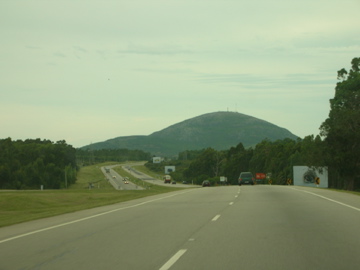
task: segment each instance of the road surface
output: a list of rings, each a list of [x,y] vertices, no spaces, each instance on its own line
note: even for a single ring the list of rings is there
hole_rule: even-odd
[[[110,167],[121,166],[124,170],[145,183],[148,183],[157,185],[174,187],[183,188],[188,188],[199,187],[199,185],[185,184],[180,183],[178,182],[175,184],[164,183],[164,181],[160,178],[163,176],[159,176],[159,179],[153,177],[143,173],[135,169],[134,166],[139,166],[145,164],[142,162],[138,162],[136,163],[129,163],[124,165],[120,165],[106,166],[110,168]],[[116,172],[112,170],[110,171],[113,171],[116,176]]]
[[[101,171],[102,171],[109,182],[115,189],[120,190],[140,190],[144,189],[144,188],[135,184],[129,180],[130,181],[124,181],[124,176],[121,175],[111,168],[118,166],[120,165],[109,165],[111,166],[107,166],[101,167]],[[106,172],[106,169],[110,170],[108,171],[110,172]]]
[[[180,190],[174,192],[41,220],[0,228],[0,269],[75,269],[79,270],[104,269],[173,269],[207,269],[257,269],[302,269],[306,270],[359,269],[360,261],[360,235],[359,231],[360,217],[360,196],[321,189],[287,186],[258,186],[207,187],[203,188]]]

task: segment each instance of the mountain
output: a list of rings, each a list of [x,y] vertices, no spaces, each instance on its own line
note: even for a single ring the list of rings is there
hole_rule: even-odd
[[[298,138],[288,130],[277,126],[266,121],[247,115],[235,112],[215,112],[198,116],[170,126],[162,130],[153,133],[147,136],[127,136],[119,137],[81,147],[81,149],[90,149],[94,150],[103,149],[116,149],[120,148],[137,149],[157,155],[162,156],[174,156],[183,151],[188,150],[197,150],[211,147],[217,150],[226,150],[233,146],[235,146],[241,142],[246,147],[253,146],[265,139],[272,141],[280,139],[289,138],[294,140]]]

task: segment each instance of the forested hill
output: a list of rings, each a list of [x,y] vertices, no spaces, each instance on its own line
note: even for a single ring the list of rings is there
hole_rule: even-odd
[[[96,143],[82,147],[81,149],[90,149],[94,150],[103,149],[118,149],[122,148],[131,149],[137,149],[157,155],[164,156],[172,156],[186,150],[197,150],[210,147],[219,150],[225,150],[241,142],[246,147],[253,146],[265,139],[272,141],[284,139],[284,138],[297,139],[297,137],[285,128],[282,128],[263,120],[243,114],[234,112],[215,112],[198,116],[173,125],[147,136],[133,136],[119,137]]]

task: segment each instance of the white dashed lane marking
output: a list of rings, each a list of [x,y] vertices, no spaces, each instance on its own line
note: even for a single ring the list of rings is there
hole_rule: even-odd
[[[180,250],[164,264],[159,270],[166,270],[170,269],[172,265],[174,265],[177,260],[187,251],[186,249],[182,249]]]
[[[216,215],[212,220],[212,221],[216,221],[220,216],[221,215]]]

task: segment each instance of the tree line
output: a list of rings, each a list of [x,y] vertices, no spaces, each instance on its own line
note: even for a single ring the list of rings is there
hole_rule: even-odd
[[[48,189],[55,189],[66,188],[76,182],[77,171],[79,167],[108,161],[122,162],[129,160],[135,161],[140,160],[149,160],[152,155],[139,150],[117,149],[89,150],[76,149],[64,141],[59,141],[55,143],[49,140],[34,139],[20,140],[14,141],[10,138],[0,140],[0,189],[39,189],[42,187]]]
[[[176,170],[172,175],[176,180],[181,181],[191,182],[195,184],[201,184],[203,180],[209,180],[214,184],[219,182],[219,177],[223,176],[227,177],[228,183],[233,185],[238,184],[238,179],[240,172],[248,171],[254,173],[263,173],[271,175],[272,184],[283,184],[287,183],[287,179],[292,178],[293,172],[293,166],[301,166],[305,165],[312,166],[324,166],[325,162],[321,154],[323,142],[319,136],[308,136],[303,139],[294,140],[290,139],[277,140],[277,141],[264,140],[256,145],[255,147],[245,148],[242,143],[227,150],[220,151],[210,148],[196,151],[186,151],[179,153],[179,157],[177,161],[167,161],[165,165],[176,165]],[[149,163],[145,165],[152,170],[161,170],[165,164],[157,165]]]
[[[77,167],[76,164],[75,148],[63,141],[59,141],[54,143],[49,140],[33,139],[12,141],[10,138],[0,140],[0,189],[38,189],[42,186],[47,189],[59,189],[75,183]]]

